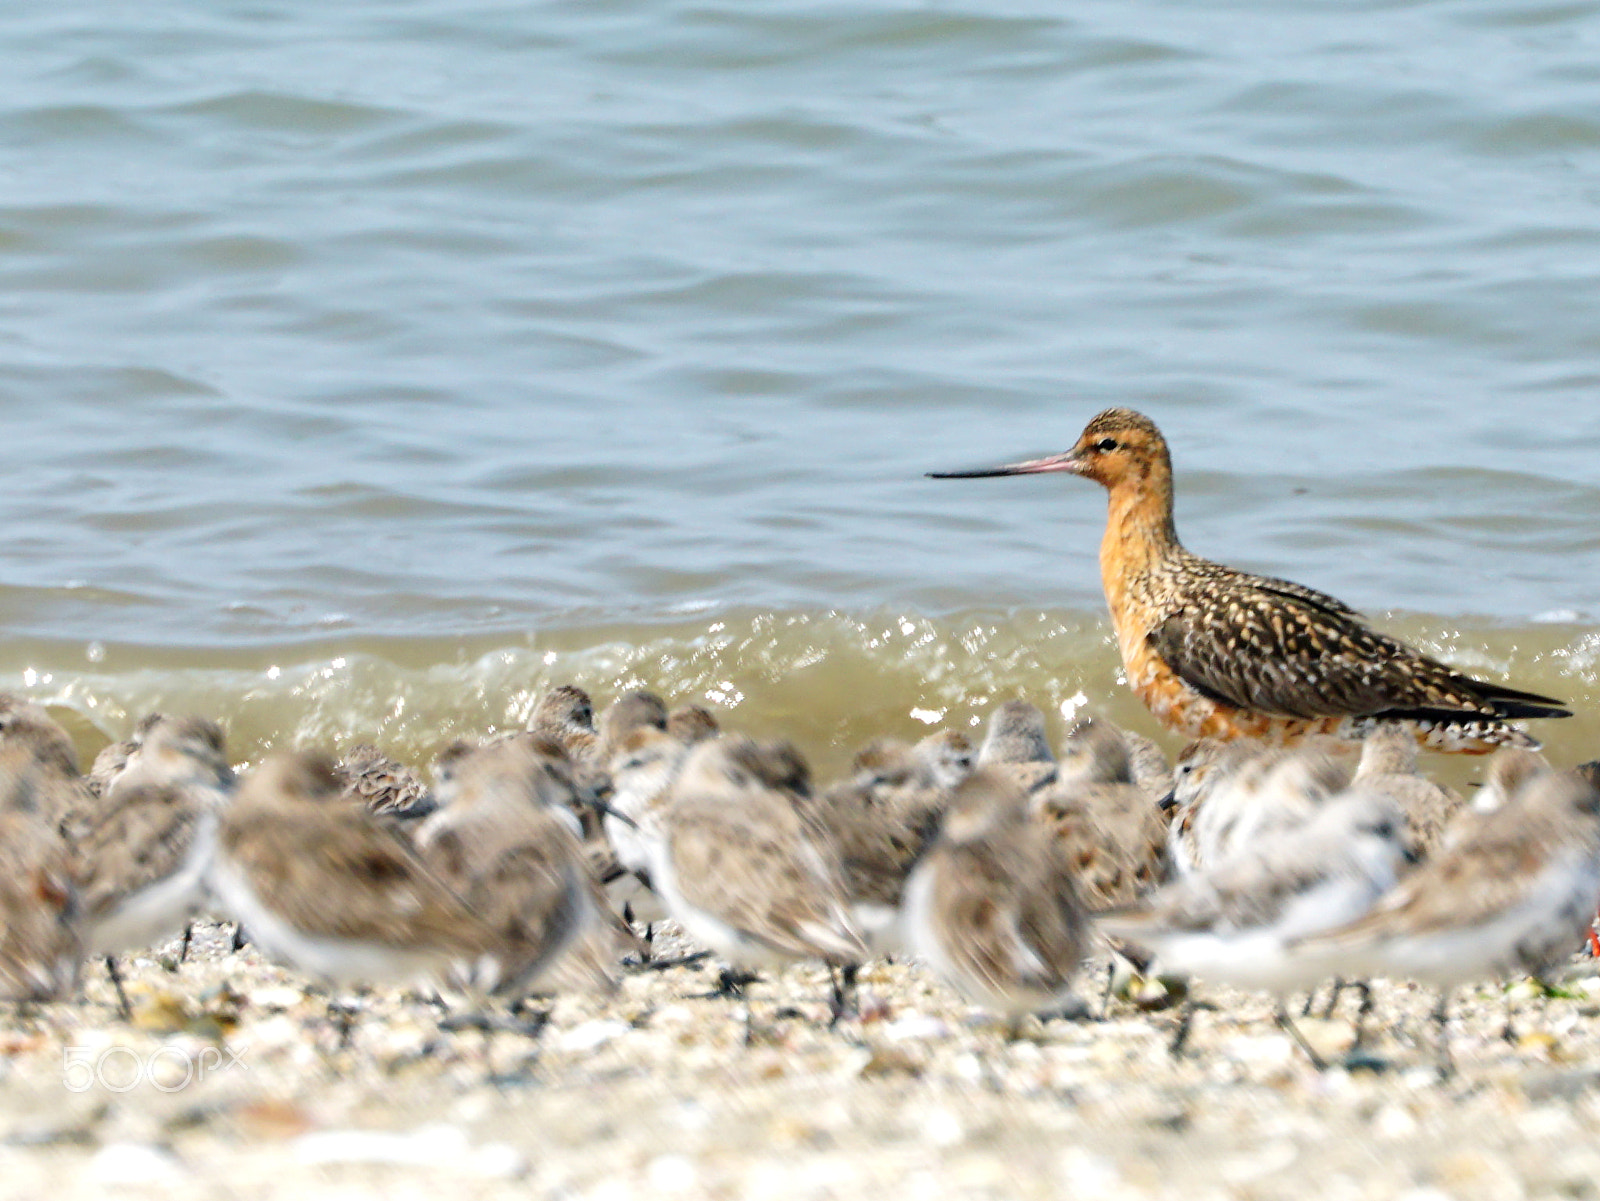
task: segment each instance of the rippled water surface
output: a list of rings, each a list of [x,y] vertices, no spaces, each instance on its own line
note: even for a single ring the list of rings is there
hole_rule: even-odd
[[[1066,447],[1097,408],[1126,403],[1153,415],[1175,446],[1181,530],[1196,551],[1323,587],[1462,664],[1590,704],[1600,609],[1600,4],[1491,2],[1349,4],[702,2],[314,5],[301,1],[41,4],[21,0],[0,11],[0,420],[9,471],[0,499],[0,678],[83,719],[87,744],[153,703],[203,705],[231,718],[246,745],[383,731],[401,746],[430,747],[444,729],[514,721],[528,694],[556,678],[709,697],[753,729],[795,728],[824,755],[872,728],[970,718],[1017,689],[1059,708],[1078,695],[1149,728],[1118,689],[1094,561],[1104,502],[1092,484],[1060,478],[940,483],[922,474]],[[1576,755],[1597,732],[1583,716],[1550,734]]]

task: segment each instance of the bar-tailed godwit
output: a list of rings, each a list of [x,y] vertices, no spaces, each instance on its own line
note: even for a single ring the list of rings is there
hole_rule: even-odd
[[[1510,720],[1571,716],[1558,700],[1475,679],[1367,626],[1351,608],[1325,594],[1289,581],[1234,570],[1194,555],[1181,545],[1174,524],[1171,462],[1166,442],[1153,422],[1132,410],[1113,408],[1094,417],[1070,451],[995,468],[934,475],[953,478],[1065,472],[1102,483],[1109,493],[1108,521],[1100,552],[1102,580],[1129,685],[1162,724],[1193,737],[1251,737],[1283,743],[1318,733],[1356,740],[1380,723],[1406,722],[1422,746],[1447,752],[1484,753],[1499,745],[1538,745]]]

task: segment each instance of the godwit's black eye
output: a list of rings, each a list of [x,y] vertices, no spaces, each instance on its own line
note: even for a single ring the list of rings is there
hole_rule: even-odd
[[[1101,452],[1108,452],[1116,450],[1120,444],[1115,439],[1107,437],[1100,440],[1096,445],[1096,449]]]

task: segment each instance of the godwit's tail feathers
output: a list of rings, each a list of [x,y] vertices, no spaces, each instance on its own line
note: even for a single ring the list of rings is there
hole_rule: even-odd
[[[1484,699],[1498,708],[1502,717],[1511,720],[1535,718],[1560,718],[1572,716],[1572,712],[1563,701],[1536,694],[1478,681],[1474,681],[1480,694]]]

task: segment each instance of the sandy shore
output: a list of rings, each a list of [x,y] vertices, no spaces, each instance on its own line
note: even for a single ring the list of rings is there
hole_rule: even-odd
[[[530,1197],[856,1198],[879,1186],[899,1197],[1239,1198],[1600,1198],[1600,975],[1579,958],[1559,998],[1513,986],[1519,1038],[1503,1041],[1507,993],[1495,985],[1461,991],[1451,1030],[1459,1074],[1440,1084],[1433,1067],[1430,993],[1404,985],[1379,984],[1373,1047],[1381,1069],[1317,1071],[1274,1025],[1267,999],[1219,991],[1201,994],[1220,1008],[1198,1014],[1187,1058],[1166,1053],[1175,1015],[1114,1002],[1107,1019],[1035,1024],[1015,1043],[912,966],[879,964],[863,972],[863,1019],[826,1028],[826,971],[802,966],[752,986],[749,1046],[744,1002],[696,997],[716,982],[711,965],[629,972],[614,997],[560,996],[541,1034],[440,1032],[434,1007],[398,991],[365,997],[346,1044],[326,1016],[327,1000],[246,950],[232,954],[226,929],[202,926],[191,959],[169,971],[176,946],[127,965],[135,1022],[120,1021],[104,973],[89,971],[82,1001],[7,1020],[0,1045],[0,1195],[32,1198],[138,1194],[180,1198],[322,1196]],[[1355,996],[1329,1021],[1307,1020],[1307,1037],[1334,1056],[1351,1041]]]

